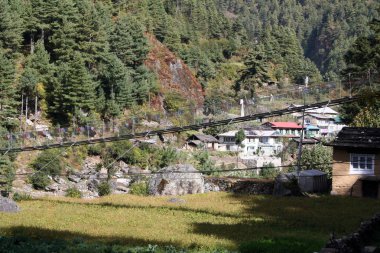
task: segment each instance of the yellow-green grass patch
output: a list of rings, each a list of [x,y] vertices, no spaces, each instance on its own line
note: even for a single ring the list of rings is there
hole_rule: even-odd
[[[220,247],[235,249],[243,242],[277,239],[295,240],[313,244],[317,251],[328,239],[330,233],[345,234],[353,231],[358,227],[361,220],[367,219],[380,210],[380,202],[376,200],[356,198],[325,196],[311,198],[293,197],[282,198],[270,196],[257,196],[237,195],[226,193],[210,193],[206,194],[181,196],[185,203],[171,203],[167,201],[172,197],[148,197],[128,195],[114,195],[92,200],[87,200],[63,198],[50,198],[20,202],[21,212],[14,214],[0,213],[0,231],[3,236],[25,236],[42,239],[71,239],[80,237],[90,241],[113,242],[129,245],[145,245],[149,244],[168,245],[173,245],[177,247],[185,247],[196,246],[209,248]]]

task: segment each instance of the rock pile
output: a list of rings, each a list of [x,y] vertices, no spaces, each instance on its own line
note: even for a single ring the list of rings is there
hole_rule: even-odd
[[[199,172],[191,165],[179,165],[169,166],[161,170],[157,173],[153,175],[149,181],[149,194],[154,195],[180,195],[189,194],[204,193],[204,180],[203,175]]]
[[[100,159],[94,159],[94,157],[86,158],[81,171],[71,171],[69,176],[65,177],[56,176],[50,178],[52,183],[45,188],[44,191],[37,191],[32,188],[31,185],[24,185],[21,187],[14,187],[12,192],[25,193],[32,197],[55,196],[64,196],[69,188],[77,188],[81,193],[83,198],[92,198],[99,197],[98,190],[98,185],[107,179],[107,171],[103,168],[99,169]],[[109,182],[113,193],[118,194],[129,193],[129,188],[133,181],[134,176],[131,176],[131,174],[140,172],[149,173],[149,171],[129,166],[123,162],[119,162],[116,172]]]

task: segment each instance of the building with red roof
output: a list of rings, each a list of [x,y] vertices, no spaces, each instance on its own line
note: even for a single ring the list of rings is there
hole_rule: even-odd
[[[267,122],[262,125],[264,126],[269,127],[276,131],[280,134],[285,135],[300,136],[302,130],[302,126],[298,124],[295,122]]]

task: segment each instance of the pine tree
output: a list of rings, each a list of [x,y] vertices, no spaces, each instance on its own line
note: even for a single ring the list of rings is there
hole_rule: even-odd
[[[127,66],[132,68],[141,65],[146,58],[148,51],[148,46],[147,39],[144,37],[142,25],[133,17],[127,16],[119,19],[116,24],[115,29],[111,36],[111,51],[115,53],[122,62]]]
[[[91,70],[95,69],[99,55],[103,54],[108,51],[109,47],[107,39],[107,33],[106,29],[101,21],[100,16],[96,8],[95,4],[91,1],[76,1],[76,6],[78,7],[81,17],[76,30],[78,35],[76,41],[78,44],[78,50],[81,52],[84,59],[87,67]]]
[[[9,193],[12,189],[12,185],[13,181],[15,178],[15,170],[14,166],[7,155],[0,155],[0,190],[4,195],[2,196],[8,196]]]
[[[111,93],[113,92],[117,102],[122,109],[132,105],[134,103],[132,95],[132,79],[130,75],[130,71],[126,68],[118,57],[111,53],[104,56],[104,62],[101,63],[99,70],[99,77],[101,81],[102,89],[106,98],[109,99],[111,98]]]
[[[79,52],[74,52],[73,54],[67,63],[62,63],[58,68],[58,78],[60,85],[58,88],[54,97],[55,101],[55,106],[52,108],[64,117],[63,120],[71,119],[77,111],[90,112],[95,108],[95,94],[96,86],[84,64],[84,61]],[[58,121],[63,119],[57,119]]]
[[[0,46],[7,50],[5,51],[10,51],[13,53],[17,52],[21,45],[22,39],[23,39],[22,34],[24,29],[21,17],[16,11],[12,10],[9,0],[0,0]]]
[[[17,111],[17,102],[15,96],[15,89],[14,85],[15,77],[15,70],[13,62],[5,56],[4,52],[0,47],[0,108],[0,125],[9,128],[15,125],[12,119],[16,117]]]
[[[246,68],[242,71],[242,75],[235,85],[235,89],[238,93],[241,89],[248,90],[251,97],[253,97],[255,92],[255,88],[258,86],[262,86],[262,84],[269,81],[268,64],[264,49],[262,45],[257,45],[254,50],[250,52],[250,53],[245,60],[245,64]]]

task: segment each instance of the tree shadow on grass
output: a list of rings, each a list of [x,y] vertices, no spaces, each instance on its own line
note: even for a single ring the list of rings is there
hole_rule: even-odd
[[[41,241],[47,244],[58,244],[66,247],[81,243],[86,243],[90,246],[94,247],[103,246],[101,247],[118,246],[131,247],[152,245],[173,246],[177,248],[181,247],[180,242],[170,241],[165,242],[165,241],[152,240],[148,238],[144,239],[131,237],[115,236],[93,236],[83,233],[61,230],[49,229],[27,226],[17,226],[15,227],[3,228],[2,232],[6,237],[0,237],[0,239],[7,238],[12,239],[14,243],[19,244],[19,241],[26,241],[33,244]],[[0,251],[2,246],[0,241]]]
[[[199,234],[208,235],[231,240],[238,245],[250,245],[246,251],[242,250],[242,252],[307,252],[318,251],[327,241],[331,233],[345,234],[354,231],[359,225],[361,220],[366,217],[371,217],[376,211],[380,211],[380,207],[377,202],[373,202],[359,199],[351,199],[327,196],[315,198],[297,197],[252,196],[247,200],[247,196],[237,195],[230,195],[236,200],[240,200],[245,207],[244,212],[248,214],[250,218],[232,224],[198,223],[193,223],[193,232]],[[289,244],[294,245],[294,248],[289,248]]]

